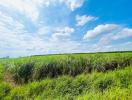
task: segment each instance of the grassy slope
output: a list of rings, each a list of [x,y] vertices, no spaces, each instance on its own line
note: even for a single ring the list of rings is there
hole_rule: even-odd
[[[99,99],[100,100],[104,99],[112,100],[114,99],[131,100],[132,95],[132,67],[131,69],[132,61],[132,52],[127,52],[125,53],[108,53],[86,54],[81,54],[57,55],[28,57],[24,58],[14,59],[1,59],[0,62],[0,99],[4,99],[9,100],[11,99],[16,100],[28,100],[30,99],[43,100],[44,97],[47,100],[55,100],[53,99],[60,100],[68,100],[72,99],[85,100],[90,99],[95,100]],[[38,75],[42,75],[41,79],[38,79]],[[52,73],[54,73],[55,71],[54,77],[51,77]],[[89,69],[90,65],[92,69],[90,72]],[[106,71],[106,67],[111,68],[107,70]],[[11,83],[12,80],[14,80],[14,84]],[[16,81],[17,85],[14,85]],[[10,78],[12,79],[8,80],[6,80]],[[28,81],[23,81],[26,79]],[[60,74],[60,70],[62,71]],[[9,78],[5,78],[5,76],[7,77]],[[65,69],[70,68],[67,70]]]
[[[57,77],[63,75],[67,75],[74,76],[78,75],[82,73],[90,73],[95,70],[96,70],[99,72],[105,72],[108,70],[113,70],[117,68],[122,68],[131,65],[132,61],[132,52],[127,52],[123,53],[106,53],[88,54],[78,54],[60,55],[41,56],[29,57],[25,58],[1,60],[0,61],[5,67],[8,72],[6,73],[10,73],[13,76],[14,80],[18,83],[27,83],[30,81],[39,80],[43,79],[47,77],[51,77],[52,78]]]
[[[95,100],[107,100],[105,99],[112,100],[116,100],[117,98],[120,100],[131,100],[132,94],[132,68],[130,67],[125,67],[127,68],[123,69],[107,72],[109,73],[99,73],[95,72],[91,74],[82,74],[78,76],[74,77],[68,76],[61,76],[57,78],[51,79],[46,79],[42,81],[38,82],[34,82],[23,85],[18,86],[14,88],[9,86],[7,83],[1,83],[2,87],[7,91],[5,94],[3,92],[4,98],[2,99],[11,100],[27,100],[31,99],[32,100],[34,99],[39,100],[43,100],[44,97],[47,100],[69,100],[71,99],[86,100],[90,99]],[[10,93],[9,91],[10,89]]]

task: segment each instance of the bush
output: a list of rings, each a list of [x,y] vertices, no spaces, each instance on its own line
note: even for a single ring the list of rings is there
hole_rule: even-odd
[[[27,63],[19,65],[19,64],[15,66],[17,67],[14,67],[14,69],[12,73],[13,75],[13,79],[14,79],[16,83],[22,83],[20,84],[24,83],[27,83],[32,80],[32,78],[34,70],[34,63],[30,62],[28,63]]]

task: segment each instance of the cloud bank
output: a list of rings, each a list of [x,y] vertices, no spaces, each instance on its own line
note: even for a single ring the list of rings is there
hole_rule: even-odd
[[[81,9],[84,5],[86,1],[87,0],[31,0],[1,0],[0,3],[0,17],[1,15],[0,22],[0,57],[9,56],[13,57],[33,55],[47,54],[58,53],[66,53],[89,52],[103,51],[124,50],[131,50],[131,47],[132,41],[129,39],[132,38],[132,28],[118,24],[112,23],[96,23],[100,20],[100,16],[96,17],[86,12],[80,13],[79,9]]]

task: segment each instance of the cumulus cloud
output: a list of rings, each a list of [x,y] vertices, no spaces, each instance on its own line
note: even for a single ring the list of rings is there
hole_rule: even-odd
[[[113,30],[113,32],[106,35],[102,36],[96,45],[98,49],[99,47],[100,51],[102,48],[104,51],[103,47],[109,47],[108,51],[111,47],[111,50],[116,51],[120,50],[118,51],[123,50],[121,51],[125,50],[129,50],[131,49],[127,46],[129,45],[130,47],[131,43],[132,42],[120,43],[122,44],[118,43],[120,44],[117,43],[114,47],[114,44],[110,46],[109,45],[111,42],[121,39],[129,37],[132,37],[132,29],[126,28],[122,28],[124,27],[120,28],[119,30]],[[122,47],[119,47],[120,46]]]
[[[0,2],[0,6],[5,8],[12,12],[11,13],[5,12],[2,9],[0,12],[0,17],[1,15],[0,22],[0,52],[0,56],[22,56],[26,55],[43,54],[54,53],[68,51],[72,50],[74,49],[72,48],[68,50],[67,48],[72,46],[73,48],[73,45],[76,47],[78,43],[74,42],[75,41],[70,40],[72,33],[74,33],[74,28],[69,27],[67,23],[63,23],[63,25],[59,23],[54,25],[49,24],[45,24],[45,20],[40,20],[40,24],[39,22],[36,22],[38,20],[40,11],[39,7],[47,7],[54,3],[53,7],[54,6],[58,6],[55,4],[60,3],[58,4],[65,7],[64,5],[69,6],[66,8],[66,12],[69,7],[68,13],[68,15],[70,11],[74,10],[80,6],[75,6],[73,2],[77,3],[79,1],[67,1],[72,3],[61,2],[60,0],[31,0],[33,1],[27,0],[11,0],[13,1],[7,0],[1,0]],[[30,24],[30,18],[33,22],[35,21],[36,23],[35,24],[36,26],[31,27],[33,23],[31,22]],[[24,16],[18,16],[14,17],[14,13],[18,13]],[[67,26],[65,27],[59,27],[61,26]],[[20,19],[18,18],[15,17],[20,17]],[[48,37],[46,36],[47,34],[48,36]],[[58,49],[55,48],[58,47]],[[57,19],[59,16],[58,14],[58,16]],[[69,43],[71,44],[66,44]],[[26,16],[26,20],[25,18]],[[28,25],[29,23],[29,27]]]
[[[124,50],[126,49],[122,49],[125,48],[127,49],[125,50],[129,50],[131,49],[124,45],[127,43],[124,44],[123,42],[123,44],[117,43],[115,47],[114,44],[110,45],[112,41],[113,42],[116,42],[116,40],[122,39],[130,37],[132,37],[132,29],[130,28],[124,27],[120,25],[114,24],[102,24],[104,25],[99,25],[92,30],[88,30],[87,34],[85,34],[83,38],[87,40],[91,40],[90,39],[92,40],[93,38],[98,40],[98,42],[92,46],[96,51],[107,51],[111,50],[112,51]],[[120,48],[116,48],[116,46],[118,46],[121,45],[121,47]],[[100,36],[98,39],[97,36],[100,35]],[[129,44],[130,46],[130,41]],[[105,33],[107,34],[104,34]]]
[[[76,19],[77,23],[76,26],[82,26],[89,22],[97,19],[96,17],[84,15],[83,16],[77,15],[76,14]]]
[[[123,27],[123,26],[116,24],[102,24],[97,26],[93,29],[92,30],[88,30],[86,34],[85,34],[83,38],[87,40],[88,39],[96,38],[96,36],[104,34],[102,35],[104,35],[108,37],[109,39],[116,40],[129,37],[132,37],[132,28]]]
[[[69,8],[73,11],[77,8],[81,7],[83,5],[84,1],[85,0],[60,0],[60,2],[64,2],[68,7]]]
[[[1,0],[0,2],[0,6],[1,5],[8,8],[9,10],[12,9],[15,11],[16,11],[30,18],[34,21],[38,19],[39,13],[35,3],[30,1],[31,0]]]
[[[24,25],[13,19],[12,17],[8,16],[5,14],[1,12],[0,13],[1,18],[0,21],[0,32],[1,34],[0,41],[4,40],[3,41],[13,40],[12,39],[14,38],[19,39],[17,38],[16,37],[16,36],[20,37],[19,36],[24,34],[22,33],[26,33],[22,30],[24,29]]]
[[[49,40],[43,40],[45,39],[41,36],[39,35],[44,35],[48,33],[51,28],[47,26],[41,27],[37,32],[33,34],[34,33],[29,33],[29,32],[25,30],[25,26],[21,23],[9,16],[8,16],[4,13],[0,13],[1,18],[0,21],[0,52],[1,50],[0,54],[1,58],[3,56],[13,56],[11,57],[18,56],[23,56],[34,55],[41,54],[58,53],[64,53],[69,52],[76,51],[75,48],[78,47],[78,43],[70,40],[60,41],[62,42],[58,41],[62,39],[70,38],[71,35],[74,31],[74,29],[67,26],[65,27],[60,27],[53,29],[53,33],[54,32],[52,36],[53,38],[51,39],[57,39],[57,41]]]
[[[21,23],[9,16],[8,16],[4,13],[0,13],[1,18],[0,21],[0,36],[1,34],[0,39],[0,51],[3,51],[1,52],[0,52],[0,56],[5,55],[15,55],[19,52],[21,54],[18,54],[19,55],[27,54],[26,52],[26,49],[39,48],[44,44],[43,40],[41,38],[31,35],[25,30],[25,26]],[[28,55],[32,54],[30,53],[28,54]]]
[[[95,37],[101,34],[108,33],[109,33],[118,28],[119,28],[119,26],[115,24],[102,24],[104,25],[99,25],[94,28],[95,29],[89,30],[88,30],[86,34],[85,34],[83,38],[86,39],[90,39]]]
[[[114,40],[116,40],[128,37],[132,37],[132,29],[128,28],[125,28],[121,29],[121,30],[116,33],[118,34],[113,35],[112,38]]]
[[[69,24],[69,18],[68,18],[70,13],[83,5],[84,1],[85,0],[1,0],[0,3],[0,8],[4,7],[6,10],[1,9],[0,14],[1,18],[0,19],[0,57],[5,56],[24,56],[40,54],[62,53],[81,52],[94,52],[100,50],[109,50],[109,48],[113,48],[113,46],[110,46],[109,43],[111,41],[124,38],[131,37],[132,35],[132,30],[131,28],[123,27],[119,25],[113,24],[105,24],[99,25],[91,30],[88,30],[84,37],[87,40],[92,38],[96,38],[96,36],[101,35],[103,36],[99,39],[98,43],[93,43],[90,41],[86,41],[80,40],[75,37],[73,37],[75,32],[76,26],[77,26],[82,26],[91,21],[95,20],[96,18],[92,16],[88,16],[84,15],[82,16],[78,15],[76,16],[76,20],[77,22],[75,26],[70,27]],[[82,32],[76,35],[81,36]],[[58,9],[58,7],[62,7],[62,10]],[[39,13],[43,13],[40,11],[45,11],[42,15]],[[126,45],[131,45],[131,41]],[[75,42],[72,38],[77,39]],[[12,12],[8,13],[8,10]],[[52,16],[49,15],[54,15]],[[106,34],[103,33],[108,33]]]
[[[33,21],[34,21],[38,20],[40,13],[39,11],[40,7],[47,7],[51,5],[66,4],[69,9],[71,9],[71,11],[75,10],[77,8],[81,7],[83,5],[84,1],[85,0],[31,0],[33,1],[29,0],[0,0],[0,5],[2,5],[4,7],[8,8],[9,10],[12,9],[15,11],[17,11],[19,13],[24,15],[29,18]]]
[[[62,27],[64,28],[56,28],[55,31],[52,36],[52,40],[56,40],[61,39],[59,40],[65,39],[66,39],[66,38],[71,36],[71,32],[72,33],[75,31],[74,28],[66,27]]]
[[[37,33],[39,35],[46,35],[50,33],[52,28],[48,26],[41,26],[43,27],[39,27]]]

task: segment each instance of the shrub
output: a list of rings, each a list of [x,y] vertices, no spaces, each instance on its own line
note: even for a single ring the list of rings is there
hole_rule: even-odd
[[[30,62],[28,63],[27,63],[19,65],[19,64],[15,66],[17,67],[14,67],[14,71],[12,72],[13,76],[13,80],[14,79],[16,83],[22,83],[20,84],[25,83],[27,83],[32,80],[32,76],[34,71],[34,63]]]

